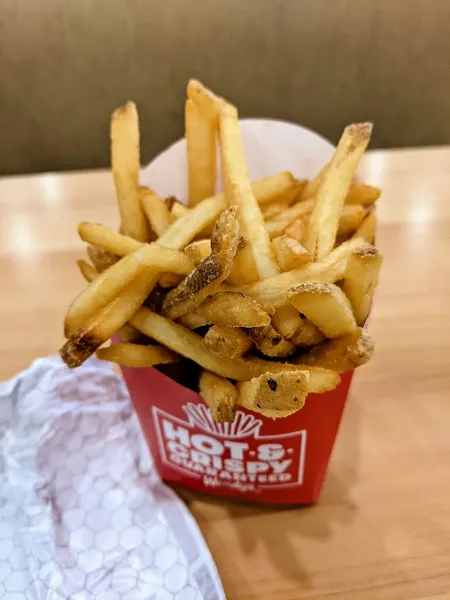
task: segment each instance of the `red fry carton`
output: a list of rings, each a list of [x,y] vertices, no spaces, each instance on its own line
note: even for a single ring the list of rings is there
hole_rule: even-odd
[[[271,419],[238,406],[234,423],[215,424],[201,396],[153,368],[134,369],[122,367],[122,373],[159,474],[163,480],[211,494],[269,503],[292,504],[309,504],[318,499],[347,396],[353,373],[344,373],[337,389],[325,394],[308,396],[304,408],[287,418]],[[280,121],[251,119],[241,121],[244,148],[251,179],[256,180],[288,169],[297,178],[312,178],[332,156],[333,146],[317,134],[299,126]],[[142,173],[141,180],[163,197],[174,196],[184,201],[187,197],[186,141],[180,140],[154,160]]]

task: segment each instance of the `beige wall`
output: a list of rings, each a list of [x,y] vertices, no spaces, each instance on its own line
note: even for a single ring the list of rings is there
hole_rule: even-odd
[[[142,121],[144,163],[182,134],[184,86],[189,77],[195,76],[239,104],[243,116],[279,117],[302,123],[335,140],[345,122],[368,118],[375,122],[374,145],[382,147],[450,143],[450,35],[450,0],[7,0],[0,0],[0,174],[100,166],[108,164],[108,119],[113,107],[131,98],[138,103]]]

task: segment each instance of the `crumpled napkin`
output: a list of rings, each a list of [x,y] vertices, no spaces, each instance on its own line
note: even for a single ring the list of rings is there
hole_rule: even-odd
[[[0,599],[5,600],[212,600],[223,600],[225,596],[215,565],[195,522],[182,501],[156,475],[125,387],[110,365],[94,358],[75,371],[69,371],[58,357],[38,360],[12,380],[0,384]]]

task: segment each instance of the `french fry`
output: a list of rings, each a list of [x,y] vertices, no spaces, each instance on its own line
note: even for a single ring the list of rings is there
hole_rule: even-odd
[[[189,212],[189,211],[188,207],[177,201],[175,201],[172,205],[171,209],[170,210],[170,218],[171,222],[173,222],[177,220]]]
[[[238,358],[232,359],[229,354],[222,356],[210,350],[201,336],[172,321],[145,308],[141,307],[131,319],[130,323],[145,335],[183,356],[196,362],[203,368],[223,377],[239,381],[251,379],[265,373],[278,373],[284,371],[308,370],[310,374],[309,388],[311,392],[318,393],[332,389],[337,385],[340,379],[338,374],[333,371],[318,367],[293,365],[288,363],[271,361],[255,358]],[[229,328],[229,332],[237,333],[242,330],[235,328]],[[208,333],[215,329],[226,329],[218,326],[212,326]]]
[[[142,272],[153,264],[153,249],[151,245],[143,245],[143,247],[128,255],[100,274],[72,303],[65,317],[64,326],[66,337],[70,337],[87,322],[87,320],[112,301],[120,292],[124,288]]]
[[[155,193],[151,190],[143,186],[139,187],[139,198],[145,214],[149,223],[151,229],[158,239],[166,230],[171,222],[169,211],[163,200]]]
[[[261,207],[261,211],[265,220],[269,220],[277,216],[287,210],[289,206],[288,202],[285,200],[278,200],[266,205]]]
[[[283,235],[272,240],[272,246],[278,263],[282,271],[289,271],[293,269],[299,268],[308,263],[311,262],[312,258],[308,251],[299,243],[286,235]]]
[[[325,338],[324,334],[320,331],[316,325],[309,320],[303,317],[301,320],[301,324],[295,332],[291,339],[294,344],[298,347],[305,347],[303,348],[314,346],[322,342]]]
[[[375,289],[378,283],[378,277],[382,262],[382,255],[376,248],[367,244],[355,250],[349,258],[343,284],[343,291],[349,300],[352,307],[355,318],[358,325],[363,325],[368,317],[372,305],[372,301]]]
[[[345,199],[345,204],[359,204],[365,207],[368,207],[374,204],[381,194],[381,190],[378,188],[370,185],[359,183],[352,183],[350,187],[349,191]]]
[[[99,275],[94,266],[93,266],[86,261],[84,260],[77,260],[77,264],[81,273],[86,281],[91,282]]]
[[[249,351],[253,344],[251,339],[242,329],[229,327],[222,325],[215,325],[208,330],[203,340],[207,348],[220,357],[234,359],[242,357],[245,353]]]
[[[238,247],[230,273],[227,279],[228,284],[236,286],[240,286],[250,284],[258,280],[258,275],[252,252],[247,240],[242,236],[239,241]]]
[[[217,115],[212,114],[205,111],[191,99],[187,99],[185,106],[185,134],[187,147],[189,206],[194,206],[206,198],[210,197],[214,194],[216,182],[216,149]]]
[[[332,250],[334,246],[341,212],[344,202],[357,167],[370,139],[372,125],[367,123],[349,125],[344,130],[333,157],[330,162],[317,191],[314,206],[309,223],[308,233],[305,242],[305,247],[311,254],[314,260],[323,260]]]
[[[197,307],[212,293],[217,289],[221,282],[227,278],[231,270],[233,260],[236,253],[239,237],[238,210],[235,206],[224,211],[217,221],[211,239],[211,255],[199,264],[194,271],[183,280],[178,287],[168,292],[163,305],[163,314],[173,319],[178,318]]]
[[[351,204],[347,205],[344,205],[339,220],[337,235],[341,236],[345,236],[351,234],[359,227],[362,222],[364,218],[366,213],[364,209],[361,205],[355,204]]]
[[[201,315],[194,312],[189,312],[178,319],[178,322],[185,327],[189,329],[195,329],[203,327],[211,324]]]
[[[125,324],[119,329],[117,333],[121,341],[127,343],[133,343],[145,338],[141,333],[129,324]]]
[[[321,170],[313,179],[308,181],[305,186],[304,186],[300,195],[300,201],[302,201],[310,199],[315,198],[319,189],[323,182],[326,173],[329,166],[327,163]]]
[[[195,241],[189,244],[185,247],[184,251],[188,256],[194,265],[197,266],[211,254],[211,243],[210,239],[204,239],[202,240]]]
[[[262,327],[270,324],[270,317],[254,299],[240,292],[222,292],[208,298],[199,306],[195,309],[194,314],[204,318],[207,323],[222,325],[229,327]]]
[[[171,289],[176,287],[183,281],[184,277],[181,275],[174,273],[163,273],[160,277],[158,282],[159,286],[165,289]]]
[[[297,216],[284,230],[284,234],[294,240],[301,244],[303,244],[307,234],[308,224],[309,220],[307,216]]]
[[[314,199],[304,201],[298,202],[291,206],[286,210],[275,217],[266,221],[266,229],[272,239],[273,238],[282,235],[287,227],[296,219],[299,217],[309,216],[314,206]]]
[[[88,245],[87,250],[88,255],[92,262],[97,272],[100,273],[102,272],[117,262],[118,258],[113,254],[100,248],[98,248],[92,245]]]
[[[367,215],[353,235],[353,238],[360,238],[364,239],[367,243],[372,244],[374,243],[377,220],[376,213],[373,211]]]
[[[60,351],[61,358],[69,368],[76,368],[85,362],[94,352],[117,332],[136,312],[146,299],[157,282],[158,274],[155,275],[155,270],[147,267],[108,304],[102,308],[99,312],[92,316],[84,326],[73,334],[66,342]]]
[[[280,200],[289,203],[294,200],[303,187],[305,183],[304,181],[297,181],[290,172],[285,171],[275,175],[267,177],[251,184],[253,192],[258,203],[261,206]]]
[[[129,102],[114,112],[111,118],[110,136],[111,140],[111,163],[121,221],[121,230],[127,235],[141,242],[148,241],[148,230],[144,212],[139,200],[138,189],[138,184],[140,165],[140,147],[138,114],[134,102]]]
[[[205,113],[210,117],[217,117],[221,104],[224,102],[222,98],[218,96],[196,79],[192,79],[188,81],[187,90],[187,97],[192,101]]]
[[[368,331],[363,328],[359,327],[357,329],[343,336],[330,340],[326,340],[312,348],[306,355],[301,355],[298,360],[303,364],[308,365],[324,367],[340,373],[354,369],[368,362],[373,354],[374,348],[373,341]]]
[[[287,371],[273,374],[267,373],[247,381],[238,383],[240,404],[249,409],[273,418],[282,416],[286,416],[301,409],[304,405],[308,393],[309,381],[309,371]]]
[[[132,343],[122,343],[111,345],[97,350],[96,354],[99,359],[113,362],[124,366],[137,368],[148,367],[155,365],[175,362],[180,359],[177,354],[161,346],[151,345],[146,346]]]
[[[290,340],[298,329],[302,324],[302,320],[297,310],[290,310],[288,311],[277,309],[272,317],[272,324],[276,331],[283,336],[286,340]]]
[[[157,243],[143,244],[131,238],[112,231],[102,225],[86,223],[80,223],[78,230],[81,238],[91,244],[97,244],[119,256],[125,256],[133,252],[145,249],[146,252],[150,252],[155,270],[157,270],[184,275],[188,274],[193,270],[194,266],[186,254],[177,250],[161,245],[160,241]]]
[[[312,322],[329,338],[339,337],[356,329],[356,324],[349,301],[340,288],[333,284],[325,283],[302,283],[292,287],[288,293],[289,301],[294,305],[296,309]]]
[[[233,422],[235,415],[238,398],[238,393],[236,387],[228,380],[208,371],[202,371],[199,381],[199,392],[210,410],[213,419],[218,423]]]
[[[272,357],[284,357],[288,356],[294,352],[295,348],[294,344],[285,338],[270,324],[263,327],[255,327],[247,330],[250,337],[261,352],[267,356]]]
[[[240,290],[256,299],[264,308],[271,307],[276,308],[284,305],[288,303],[288,290],[296,284],[309,281],[333,283],[343,278],[345,273],[348,259],[353,250],[364,243],[363,238],[353,238],[335,249],[322,261],[314,263],[309,263],[299,268],[271,277],[248,286],[245,286]]]

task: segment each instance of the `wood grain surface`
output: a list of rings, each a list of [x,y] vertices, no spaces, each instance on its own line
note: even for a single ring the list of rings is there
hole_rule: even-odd
[[[379,185],[385,190],[379,202],[378,244],[386,257],[370,326],[378,346],[374,358],[355,378],[320,502],[315,507],[282,509],[228,502],[183,492],[215,558],[228,599],[288,600],[307,599],[324,600],[439,600],[450,597],[450,148],[371,152],[364,160],[365,181]],[[0,271],[2,282],[0,298],[0,378],[6,379],[25,367],[36,357],[55,352],[62,341],[62,322],[66,307],[84,283],[73,262],[84,254],[76,233],[77,222],[87,220],[117,227],[112,180],[108,172],[97,171],[0,179]]]

